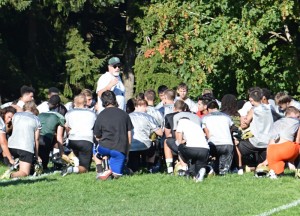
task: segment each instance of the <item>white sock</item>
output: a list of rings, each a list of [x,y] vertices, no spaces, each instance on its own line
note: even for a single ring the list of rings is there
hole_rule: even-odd
[[[75,173],[79,173],[79,168],[77,167],[73,167],[73,172]]]
[[[53,148],[53,155],[60,152],[59,149],[55,148]]]

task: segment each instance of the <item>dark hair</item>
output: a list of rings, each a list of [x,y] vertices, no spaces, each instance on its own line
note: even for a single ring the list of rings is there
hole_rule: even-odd
[[[237,110],[242,109],[243,105],[247,102],[245,100],[241,99],[239,100],[237,100]]]
[[[267,100],[271,98],[271,91],[270,90],[266,88],[262,88],[261,90],[262,90],[263,97],[264,95]]]
[[[168,87],[164,85],[160,85],[162,86],[159,86],[157,90],[158,92],[158,94],[164,93],[164,91],[168,89]]]
[[[48,94],[53,94],[51,93],[58,94],[59,94],[59,89],[55,87],[50,87],[48,90]]]
[[[1,116],[4,121],[5,114],[10,112],[11,113],[15,114],[16,113],[16,109],[14,107],[10,106],[6,107],[0,110]]]
[[[287,95],[289,94],[285,92],[278,92],[275,96],[275,101],[277,105],[278,103],[278,105],[291,102],[292,99],[291,96]]]
[[[134,112],[135,108],[134,102],[134,98],[132,98],[128,100],[126,104],[126,112],[129,113]]]
[[[136,99],[140,100],[138,99],[140,99],[144,100],[145,96],[144,97],[144,93],[138,93],[138,96],[137,94]]]
[[[151,89],[147,90],[144,94],[145,98],[147,98],[147,100],[152,101],[154,101],[156,96],[155,91]]]
[[[237,100],[235,96],[231,94],[225,94],[222,99],[221,102],[221,112],[222,112],[230,116],[239,116],[237,106]]]
[[[248,92],[248,94],[249,96],[251,92],[257,90],[261,90],[261,88],[259,87],[250,87],[247,92]]]
[[[113,92],[109,90],[108,90],[104,92],[103,92],[101,96],[102,106],[105,108],[110,105],[115,106],[113,107],[118,107],[118,104],[116,100],[116,96],[115,96],[114,92]]]
[[[21,96],[22,96],[27,93],[35,93],[35,89],[31,87],[25,85],[21,87],[20,92]]]
[[[206,105],[211,101],[215,100],[215,98],[211,93],[207,93],[198,97],[198,101],[202,101],[203,105]]]
[[[207,105],[207,110],[210,109],[219,109],[219,107],[218,103],[214,100],[212,101],[210,101]]]
[[[250,91],[249,98],[251,98],[256,102],[261,102],[263,95],[262,91],[260,88],[259,90],[255,90],[251,92]]]

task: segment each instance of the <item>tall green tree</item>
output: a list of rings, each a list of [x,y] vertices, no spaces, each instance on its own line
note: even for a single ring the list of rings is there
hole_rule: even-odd
[[[1,72],[1,94],[10,99],[18,97],[20,86],[24,84],[31,85],[37,89],[41,98],[49,86],[58,86],[68,98],[79,92],[83,88],[95,89],[95,83],[100,75],[99,71],[105,71],[103,62],[112,55],[118,55],[122,57],[125,44],[125,19],[121,15],[124,9],[120,8],[122,0],[101,0],[97,1],[85,0],[76,1],[72,0],[64,1],[66,0],[26,1],[0,0],[0,62],[5,62],[0,66]],[[17,82],[13,81],[14,78]]]
[[[137,36],[136,41],[141,44],[140,51],[135,63],[136,87],[137,91],[167,83],[171,87],[182,80],[187,83],[191,90],[190,94],[195,98],[200,94],[203,88],[212,87],[217,96],[227,93],[236,93],[245,98],[246,89],[252,86],[267,87],[273,91],[287,90],[293,95],[299,95],[300,91],[299,82],[299,50],[297,50],[297,42],[299,45],[299,1],[277,1],[273,0],[263,1],[236,1],[232,0],[198,1],[156,0],[144,7],[144,16],[135,18],[137,29]],[[147,81],[142,82],[143,78]]]

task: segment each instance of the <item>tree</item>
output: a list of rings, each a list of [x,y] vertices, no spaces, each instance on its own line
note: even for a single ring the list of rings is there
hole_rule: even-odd
[[[82,0],[78,1],[73,0],[65,1],[61,0],[49,1],[24,1],[0,0],[0,49],[0,62],[5,62],[1,67],[1,80],[5,84],[1,86],[1,93],[8,100],[15,99],[19,94],[19,87],[24,84],[31,85],[36,88],[40,99],[44,96],[48,87],[53,86],[59,87],[63,92],[65,96],[70,97],[79,92],[81,88],[89,88],[94,90],[96,81],[99,76],[99,71],[105,71],[103,62],[114,54],[122,55],[124,45],[125,19],[121,17],[119,6],[122,0],[108,0],[96,1]],[[12,82],[12,77],[18,81]],[[10,89],[6,86],[11,83]]]
[[[137,91],[167,83],[169,78],[173,80],[168,83],[172,87],[178,82],[183,81],[187,83],[191,90],[190,95],[195,98],[200,94],[203,88],[212,87],[218,97],[226,93],[236,93],[245,98],[246,89],[253,86],[269,87],[272,91],[287,90],[293,95],[300,94],[299,81],[299,56],[296,44],[300,33],[296,30],[299,26],[299,1],[235,1],[231,0],[201,1],[157,0],[144,7],[144,16],[135,18],[137,28],[136,32],[137,36],[136,41],[141,44],[140,53],[135,62],[136,84]],[[141,79],[148,79],[142,84]]]

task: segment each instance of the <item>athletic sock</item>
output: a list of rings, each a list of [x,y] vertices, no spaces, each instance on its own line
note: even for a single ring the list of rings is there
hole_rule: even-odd
[[[99,173],[103,172],[103,168],[102,164],[97,164],[96,167],[97,173]]]
[[[71,170],[75,173],[79,173],[79,168],[77,167],[73,167],[73,170]]]
[[[164,161],[166,161],[167,171],[169,173],[173,173],[173,159],[172,158],[168,158]]]

